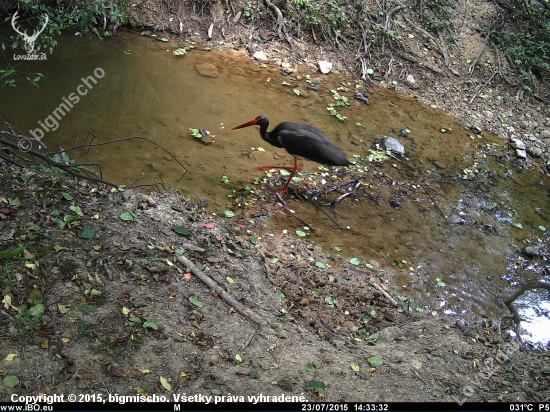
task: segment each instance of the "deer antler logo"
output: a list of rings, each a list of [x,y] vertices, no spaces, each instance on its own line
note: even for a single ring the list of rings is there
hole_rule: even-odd
[[[12,27],[17,33],[21,35],[25,43],[25,49],[28,54],[32,54],[34,50],[35,42],[38,37],[44,30],[49,20],[48,14],[44,14],[45,20],[43,27],[39,30],[33,32],[32,36],[27,35],[26,29],[24,32],[19,31],[15,24],[18,16],[18,10],[13,16],[11,22]]]

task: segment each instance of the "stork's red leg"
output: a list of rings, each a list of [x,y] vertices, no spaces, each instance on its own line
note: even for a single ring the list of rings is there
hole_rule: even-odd
[[[281,194],[286,194],[291,180],[297,172],[299,168],[298,167],[297,158],[298,157],[294,156],[294,166],[261,166],[257,168],[260,170],[281,169],[289,171],[291,171],[291,174],[284,187],[281,191],[278,192]]]
[[[282,195],[287,193],[288,187],[292,179],[298,170],[297,156],[294,156],[294,166],[292,170],[292,172],[286,184],[283,189],[278,192]]]

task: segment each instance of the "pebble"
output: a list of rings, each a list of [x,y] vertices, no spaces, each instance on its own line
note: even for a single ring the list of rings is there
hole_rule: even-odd
[[[544,130],[540,133],[540,138],[542,139],[546,139],[550,138],[550,130],[546,129]]]
[[[393,154],[404,155],[405,155],[405,149],[403,145],[395,138],[390,136],[385,136],[380,142],[381,148],[385,149],[389,148]]]
[[[333,65],[332,63],[324,60],[319,60],[318,63],[320,72],[323,74],[327,74],[331,72]]]
[[[263,51],[257,51],[253,54],[253,58],[258,61],[267,61],[268,59],[268,58]]]

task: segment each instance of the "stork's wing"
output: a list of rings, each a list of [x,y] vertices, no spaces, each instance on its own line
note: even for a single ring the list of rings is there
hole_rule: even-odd
[[[279,142],[290,154],[302,157],[322,164],[331,165],[349,165],[346,154],[340,148],[336,146],[318,129],[308,124],[288,122],[284,122],[277,126],[270,134],[272,137],[276,137]]]

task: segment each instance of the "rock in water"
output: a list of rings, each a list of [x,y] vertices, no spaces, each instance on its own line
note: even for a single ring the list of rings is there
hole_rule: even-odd
[[[385,136],[380,142],[380,146],[385,150],[389,148],[393,154],[395,154],[403,156],[405,155],[405,149],[403,145],[395,138],[390,136]]]
[[[201,76],[216,78],[219,77],[219,73],[217,69],[213,64],[207,63],[202,63],[200,64],[196,64],[195,66],[197,70]]]

